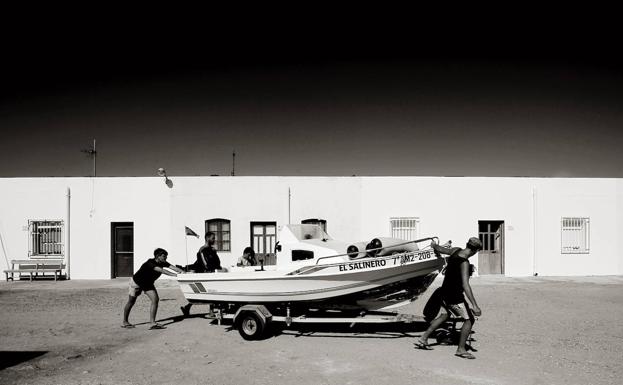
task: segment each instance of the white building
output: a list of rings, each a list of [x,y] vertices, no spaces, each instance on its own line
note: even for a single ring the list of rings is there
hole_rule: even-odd
[[[0,235],[2,242],[0,265],[4,270],[12,259],[63,257],[68,261],[71,279],[106,279],[132,274],[159,247],[169,250],[169,262],[181,265],[194,262],[196,250],[203,244],[203,234],[209,229],[217,232],[219,255],[224,266],[233,265],[245,247],[251,245],[259,253],[273,253],[280,225],[308,220],[324,223],[331,237],[347,241],[366,241],[379,236],[392,236],[408,239],[438,236],[443,243],[450,238],[455,246],[463,246],[469,236],[480,236],[486,247],[474,261],[480,274],[503,274],[507,276],[554,275],[617,275],[623,273],[623,254],[618,249],[619,240],[623,238],[623,179],[566,178],[330,177],[171,177],[172,185],[157,177],[99,178],[0,178]],[[195,231],[200,237],[185,236],[185,226]],[[272,256],[266,255],[267,264]]]

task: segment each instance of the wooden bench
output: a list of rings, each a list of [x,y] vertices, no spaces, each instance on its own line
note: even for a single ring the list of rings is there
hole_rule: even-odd
[[[35,278],[38,278],[41,272],[41,277],[45,276],[45,273],[53,273],[55,282],[62,276],[62,272],[65,267],[64,260],[62,259],[30,259],[28,260],[11,260],[11,269],[4,270],[6,280],[14,280],[16,273],[20,279],[23,274],[28,274],[31,281]]]

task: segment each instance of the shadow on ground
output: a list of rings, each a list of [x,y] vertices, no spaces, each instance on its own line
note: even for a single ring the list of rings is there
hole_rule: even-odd
[[[46,351],[0,351],[0,370],[28,361],[41,356],[49,352]]]

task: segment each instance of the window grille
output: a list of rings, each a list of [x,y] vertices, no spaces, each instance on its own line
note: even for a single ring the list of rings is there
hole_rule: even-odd
[[[413,240],[417,239],[418,235],[418,230],[419,218],[413,217],[391,217],[390,220],[390,231],[391,237],[406,240]]]
[[[205,220],[205,226],[206,234],[209,230],[215,234],[215,244],[214,246],[217,251],[231,251],[231,245],[230,220],[219,218],[213,218],[215,219]]]
[[[57,220],[31,220],[28,222],[29,234],[29,257],[34,258],[43,258],[52,257],[56,258],[64,256],[64,225],[63,221]]]
[[[563,217],[561,220],[561,253],[564,254],[589,253],[590,249],[590,222],[589,218],[567,217]]]

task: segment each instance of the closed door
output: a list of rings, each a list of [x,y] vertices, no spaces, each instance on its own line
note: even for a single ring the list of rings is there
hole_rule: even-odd
[[[276,239],[276,222],[251,222],[251,245],[256,253],[256,257],[258,260],[263,260],[264,265],[275,265],[276,263],[275,247]]]
[[[478,273],[481,275],[500,274],[504,274],[504,221],[479,221],[479,237],[483,245],[483,249],[478,254]]]
[[[130,277],[134,274],[133,241],[133,222],[117,222],[115,223],[111,223],[111,239],[112,261],[111,278],[121,277]]]

